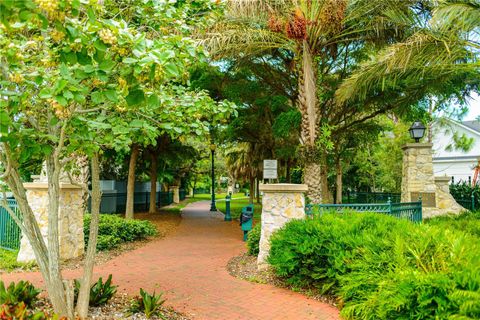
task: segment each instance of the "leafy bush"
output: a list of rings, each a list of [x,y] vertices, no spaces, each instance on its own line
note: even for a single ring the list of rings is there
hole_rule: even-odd
[[[160,309],[163,304],[166,300],[162,300],[162,294],[156,294],[155,292],[151,295],[142,289],[140,289],[140,296],[138,296],[132,301],[131,305],[128,310],[131,313],[139,313],[141,312],[145,314],[146,318],[150,318],[155,315],[161,315]]]
[[[437,227],[454,229],[460,231],[473,235],[480,238],[480,212],[466,212],[459,215],[450,215],[437,217],[426,220],[429,225],[439,226]]]
[[[13,305],[21,303],[24,303],[26,307],[31,308],[36,301],[41,290],[36,289],[32,284],[27,281],[19,281],[16,285],[13,281],[7,288],[2,280],[0,282],[0,304],[4,304]]]
[[[261,224],[259,223],[258,222],[248,234],[247,243],[248,253],[249,255],[258,256],[259,252],[259,245],[261,233]]]
[[[475,201],[475,208],[480,208],[480,186],[478,185],[472,186],[466,182],[460,182],[456,183],[453,183],[449,185],[450,192],[455,199],[460,200],[470,201],[472,194],[474,195]]]
[[[134,241],[156,235],[157,231],[155,225],[149,221],[135,220],[127,220],[115,215],[102,215],[100,217],[97,250],[109,250],[114,248],[121,243]],[[88,244],[89,232],[89,228],[91,219],[91,215],[87,214],[84,218],[84,231],[85,243]]]
[[[340,303],[342,316],[348,319],[444,319],[451,318],[474,319],[480,317],[480,243],[477,238],[458,231],[426,225],[418,225],[383,215],[346,213],[341,215],[335,214],[325,214],[316,220],[292,221],[272,236],[269,261],[278,275],[294,286],[313,287],[337,296]]]
[[[107,280],[104,284],[101,276],[96,283],[92,285],[90,289],[89,306],[95,307],[103,305],[109,302],[117,291],[117,286],[112,285],[112,275],[110,274]],[[77,300],[80,289],[81,284],[79,280],[75,279],[75,287],[74,292],[75,296],[75,300]]]

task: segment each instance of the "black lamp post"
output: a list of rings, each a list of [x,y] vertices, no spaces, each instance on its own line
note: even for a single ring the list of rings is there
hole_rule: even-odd
[[[210,146],[211,154],[211,160],[212,158],[211,165],[211,175],[212,185],[211,204],[210,211],[217,211],[215,200],[215,180],[214,163],[215,151],[216,147],[214,143],[213,136],[213,128],[214,127],[210,126],[211,142]]]
[[[421,121],[415,121],[409,129],[409,132],[412,139],[415,139],[416,144],[417,143],[419,142],[421,138],[423,138],[426,128]]]

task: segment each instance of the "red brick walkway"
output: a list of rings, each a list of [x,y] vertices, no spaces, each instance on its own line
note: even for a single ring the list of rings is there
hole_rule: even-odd
[[[223,221],[223,216],[208,213],[208,202],[197,202],[184,209],[183,220],[175,233],[164,239],[151,242],[145,246],[117,257],[102,265],[95,268],[95,277],[113,275],[114,282],[120,285],[120,290],[133,295],[138,293],[140,287],[152,291],[164,291],[167,299],[167,304],[195,319],[223,319],[227,320],[240,319],[339,319],[338,311],[329,305],[310,299],[288,290],[262,284],[256,284],[234,278],[228,274],[225,267],[230,258],[245,252],[245,245],[242,240],[242,234],[237,224]],[[41,276],[37,273],[17,273],[19,274],[0,275],[0,280],[9,281],[23,279],[42,285]],[[66,277],[78,277],[79,271],[68,271]]]

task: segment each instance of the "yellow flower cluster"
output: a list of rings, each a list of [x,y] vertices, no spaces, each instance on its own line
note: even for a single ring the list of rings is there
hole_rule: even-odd
[[[20,84],[24,81],[24,76],[18,73],[13,73],[9,75],[9,79],[10,81],[15,83]]]
[[[98,32],[101,39],[104,43],[113,45],[117,42],[117,38],[116,37],[111,30],[107,29],[103,29]]]
[[[49,14],[54,14],[57,9],[59,4],[58,0],[35,0],[35,2],[38,6],[41,9]]]
[[[50,35],[54,42],[58,43],[59,42],[65,37],[65,34],[62,32],[55,29],[51,32],[51,35]]]
[[[127,81],[124,79],[120,77],[119,76],[118,81],[119,85],[121,89],[124,89],[127,85]]]
[[[65,107],[58,103],[56,100],[53,99],[49,99],[47,100],[54,111],[55,115],[60,119],[65,119],[69,117],[70,115],[70,111]]]

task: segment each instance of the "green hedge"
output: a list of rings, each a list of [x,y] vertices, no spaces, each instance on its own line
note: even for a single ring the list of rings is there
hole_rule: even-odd
[[[298,287],[315,287],[338,298],[342,316],[348,319],[480,319],[480,238],[443,227],[416,224],[379,214],[361,214],[347,213],[342,215],[334,214],[326,214],[315,220],[292,221],[272,236],[269,261],[278,275],[285,278],[287,282]]]
[[[257,223],[248,234],[247,243],[248,253],[249,255],[258,256],[259,252],[259,245],[261,234],[261,223]]]
[[[156,227],[150,221],[138,220],[127,220],[119,216],[102,214],[100,217],[97,250],[109,250],[117,247],[120,243],[136,241],[137,240],[156,235],[157,233]],[[84,230],[85,244],[88,244],[91,216],[89,213],[84,216]]]

